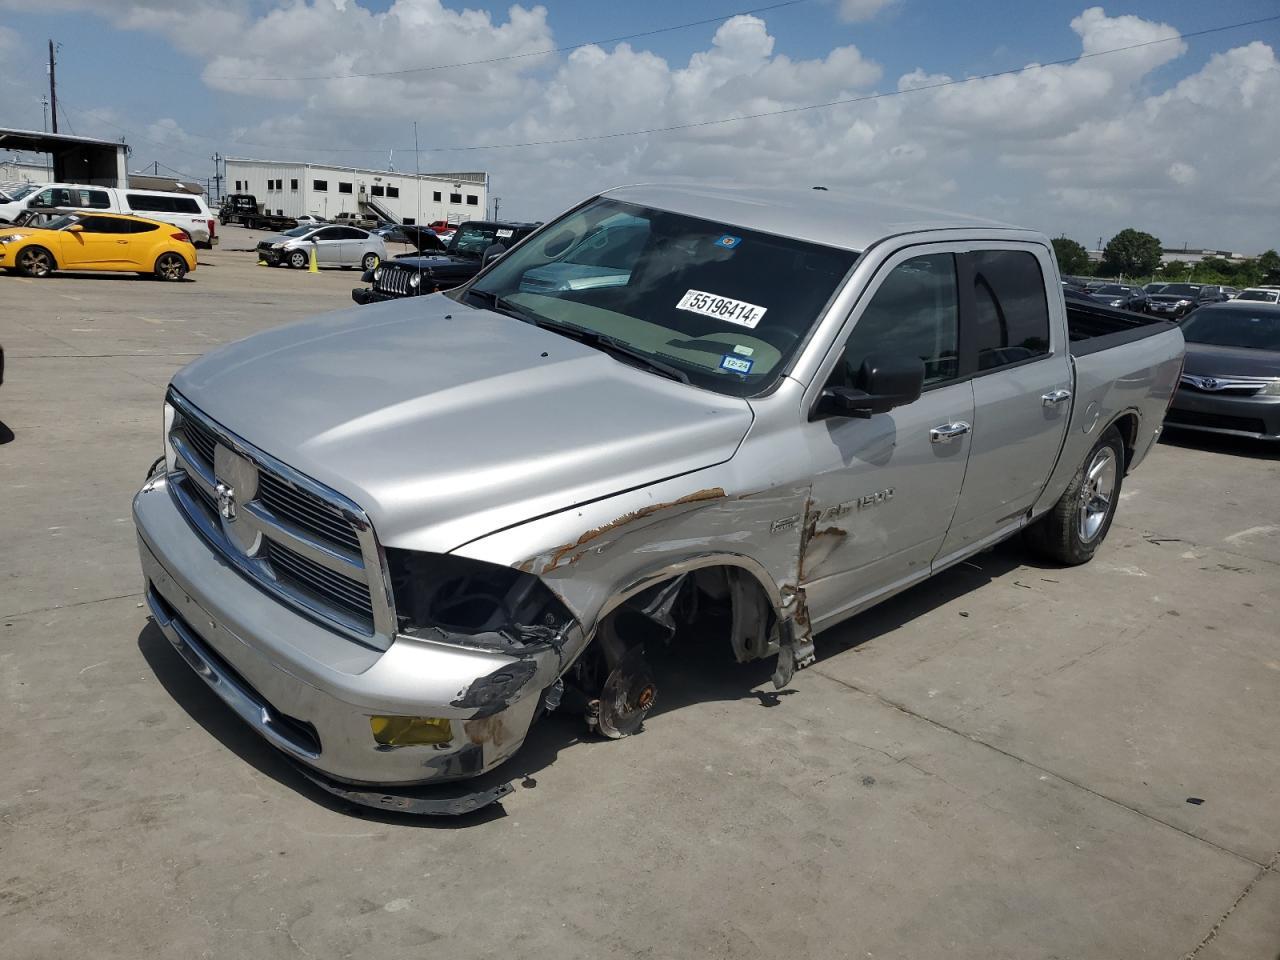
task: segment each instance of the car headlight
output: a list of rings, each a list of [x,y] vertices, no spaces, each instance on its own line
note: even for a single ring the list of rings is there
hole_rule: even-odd
[[[1270,396],[1280,396],[1280,379],[1276,379],[1268,383],[1259,391],[1257,395]]]
[[[282,250],[286,247],[286,242],[277,242],[272,245],[272,249],[277,250]]]
[[[1123,306],[1124,302],[1122,299],[1111,300],[1110,305],[1113,307],[1119,307]]]
[[[172,473],[176,468],[176,452],[170,441],[170,435],[175,421],[175,409],[173,405],[166,401],[163,410],[163,437],[166,474]]]
[[[0,237],[0,244],[10,244],[25,239],[27,235],[17,234],[5,235],[7,236]]]
[[[1191,304],[1191,301],[1184,299],[1177,301],[1177,306],[1187,306]]]
[[[409,283],[410,287],[415,289],[421,286],[422,278],[420,273],[415,273],[409,277]]]
[[[383,270],[381,266],[378,267],[373,270],[373,279],[376,283],[382,276]]]
[[[558,649],[579,626],[571,613],[539,577],[513,568],[455,556],[387,548],[387,561],[401,633],[421,639],[484,649],[513,650],[545,645]]]

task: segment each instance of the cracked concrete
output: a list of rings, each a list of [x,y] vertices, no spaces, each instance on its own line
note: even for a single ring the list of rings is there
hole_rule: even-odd
[[[644,956],[1000,958],[1004,957],[1275,959],[1280,951],[1280,765],[1275,735],[1280,717],[1280,519],[1278,455],[1242,444],[1174,438],[1127,482],[1118,520],[1095,562],[1072,570],[1038,568],[1012,544],[979,557],[818,638],[819,663],[768,698],[770,665],[738,665],[720,648],[674,647],[661,664],[661,705],[641,736],[618,742],[587,741],[573,718],[552,716],[510,768],[521,787],[500,808],[466,821],[440,823],[353,814],[311,788],[222,708],[144,619],[128,500],[159,448],[159,404],[166,378],[188,357],[223,341],[345,303],[354,273],[299,273],[253,267],[251,255],[225,249],[206,254],[190,285],[62,277],[35,284],[0,275],[0,336],[9,360],[0,418],[14,435],[0,450],[0,876],[0,931],[5,959],[272,956],[384,958],[415,955]],[[228,248],[252,241],[229,229]]]

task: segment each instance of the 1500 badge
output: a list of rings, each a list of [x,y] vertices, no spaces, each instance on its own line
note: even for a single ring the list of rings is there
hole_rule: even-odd
[[[855,511],[881,505],[893,499],[894,495],[894,488],[888,488],[826,508],[817,515],[817,522],[827,523]],[[799,514],[775,520],[771,526],[771,533],[777,534],[791,529],[799,523]]]

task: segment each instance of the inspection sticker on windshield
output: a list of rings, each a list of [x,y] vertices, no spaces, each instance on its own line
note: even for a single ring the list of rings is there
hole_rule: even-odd
[[[701,291],[689,289],[677,304],[675,308],[723,320],[749,328],[755,328],[766,313],[767,308]]]
[[[749,374],[753,365],[753,361],[743,357],[728,354],[722,356],[719,364],[720,368],[743,374]]]
[[[499,238],[509,238],[513,236],[514,230],[512,229],[498,229],[495,235]]]

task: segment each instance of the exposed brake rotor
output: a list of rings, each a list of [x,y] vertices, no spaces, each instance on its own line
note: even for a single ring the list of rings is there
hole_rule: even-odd
[[[597,702],[591,706],[599,712],[592,718],[596,727],[603,736],[616,739],[639,733],[646,716],[653,706],[656,699],[657,688],[650,668],[644,657],[642,647],[637,647],[629,651],[607,677]]]

